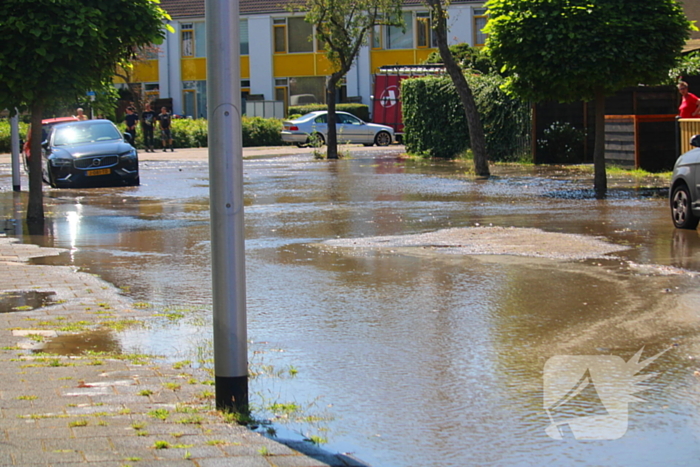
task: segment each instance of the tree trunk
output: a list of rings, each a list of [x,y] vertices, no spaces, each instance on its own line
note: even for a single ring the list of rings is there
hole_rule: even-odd
[[[436,25],[435,30],[439,52],[446,69],[454,84],[465,111],[471,146],[474,156],[474,167],[476,175],[482,177],[490,177],[484,132],[473,94],[467,82],[463,71],[452,55],[447,44],[447,26],[445,14],[442,5],[442,0],[427,0],[427,4],[431,7]]]
[[[338,159],[338,152],[336,119],[336,87],[338,82],[342,76],[335,73],[327,78],[326,95],[327,107],[328,111],[327,118],[328,131],[326,145],[327,143],[327,159]]]
[[[594,189],[596,198],[600,199],[605,198],[607,190],[607,183],[605,159],[605,96],[602,90],[597,90],[595,98],[595,132],[594,155]]]
[[[31,156],[28,164],[29,168],[29,196],[27,212],[27,223],[36,225],[44,223],[44,212],[42,186],[42,156],[41,149],[42,138],[43,100],[39,98],[39,101],[32,104],[31,109],[31,131],[30,152]]]

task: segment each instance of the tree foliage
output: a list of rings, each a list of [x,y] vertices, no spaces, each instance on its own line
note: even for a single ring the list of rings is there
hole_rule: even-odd
[[[0,26],[3,36],[0,42],[0,108],[29,108],[32,115],[32,133],[31,152],[34,156],[40,153],[41,122],[44,108],[54,102],[83,96],[89,91],[103,89],[111,80],[117,65],[128,60],[140,46],[161,42],[165,34],[163,20],[169,17],[155,0],[3,0]],[[40,222],[44,219],[42,198],[41,161],[38,156],[30,159],[30,191],[27,221]]]
[[[0,44],[0,107],[15,108],[49,97],[84,95],[88,91],[112,80],[116,65],[130,59],[139,46],[162,41],[164,34],[162,20],[167,16],[155,0],[3,0],[3,13],[0,17],[0,28],[3,32],[3,39]]]
[[[479,72],[485,74],[489,74],[497,72],[497,70],[490,58],[481,47],[473,47],[465,43],[460,43],[449,47],[450,52],[463,69]],[[442,59],[438,50],[430,54],[424,63],[442,63]]]
[[[700,75],[700,52],[696,51],[694,52],[683,55],[677,66],[670,70],[668,76],[668,84],[675,84],[689,76],[696,76]]]
[[[332,67],[332,72],[327,81],[326,90],[328,109],[328,136],[327,147],[329,160],[337,158],[337,135],[335,129],[335,92],[342,79],[352,67],[362,46],[366,44],[369,33],[378,25],[402,26],[401,8],[403,4],[403,0],[307,0],[299,9],[305,12],[305,20],[314,26],[317,41],[323,45],[326,55]]]
[[[507,75],[507,88],[532,101],[553,100],[568,102],[594,99],[599,90],[608,96],[625,87],[641,84],[653,85],[662,82],[671,68],[676,65],[681,50],[689,34],[691,25],[679,4],[673,0],[488,0],[489,21],[484,32],[488,33],[487,48],[491,57]]]
[[[595,175],[594,183],[597,196],[603,197],[607,189],[604,148],[604,115],[605,97],[625,87],[642,83],[652,85],[662,82],[676,62],[693,25],[686,18],[681,6],[674,0],[491,0],[487,2],[489,18],[485,31],[488,35],[486,47],[492,58],[506,76],[506,89],[525,99],[534,101],[555,100],[566,102],[581,100],[594,100],[596,112],[596,140],[594,154]]]

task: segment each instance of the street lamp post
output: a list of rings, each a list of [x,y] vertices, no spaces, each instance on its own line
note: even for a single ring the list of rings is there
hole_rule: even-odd
[[[239,5],[238,0],[206,0],[207,46],[207,83],[209,164],[213,305],[214,344],[216,403],[217,409],[248,412],[248,383],[244,239],[242,138],[240,94]]]

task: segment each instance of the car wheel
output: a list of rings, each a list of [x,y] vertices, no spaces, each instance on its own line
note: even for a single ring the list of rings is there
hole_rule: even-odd
[[[671,199],[671,209],[673,222],[676,228],[693,230],[697,228],[700,219],[692,212],[690,195],[688,187],[685,185],[679,185],[674,190]]]
[[[375,144],[378,146],[386,146],[390,145],[392,140],[391,136],[388,132],[384,131],[380,131],[375,137]]]
[[[313,133],[309,138],[309,146],[314,147],[320,147],[324,145],[325,145],[325,140],[324,136],[320,133]]]

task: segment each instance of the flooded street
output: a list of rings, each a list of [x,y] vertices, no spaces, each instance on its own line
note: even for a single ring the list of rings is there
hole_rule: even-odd
[[[247,298],[251,362],[266,369],[251,381],[252,400],[264,407],[272,402],[297,404],[305,421],[274,424],[280,436],[324,437],[324,449],[351,453],[375,467],[539,466],[543,465],[620,466],[699,465],[700,450],[700,371],[700,235],[673,229],[665,190],[643,189],[621,177],[611,181],[607,200],[591,199],[592,174],[573,178],[554,168],[495,166],[491,180],[474,180],[460,164],[400,160],[395,155],[359,155],[336,162],[316,161],[307,155],[245,160]],[[166,356],[171,362],[195,361],[210,350],[211,296],[207,166],[205,162],[141,162],[141,187],[46,191],[47,233],[44,237],[21,236],[24,242],[68,249],[67,253],[33,262],[76,266],[119,287],[126,296],[159,312],[150,325],[106,338],[111,346]],[[593,438],[583,439],[571,420],[600,416]],[[642,348],[641,362],[664,351],[657,359],[626,373],[612,363],[629,361]],[[14,218],[12,192],[1,192],[4,219]],[[635,376],[652,376],[638,386],[637,401],[629,401]],[[9,168],[3,166],[0,176],[7,187]],[[609,356],[584,361],[567,356]],[[564,439],[553,439],[550,424]]]

